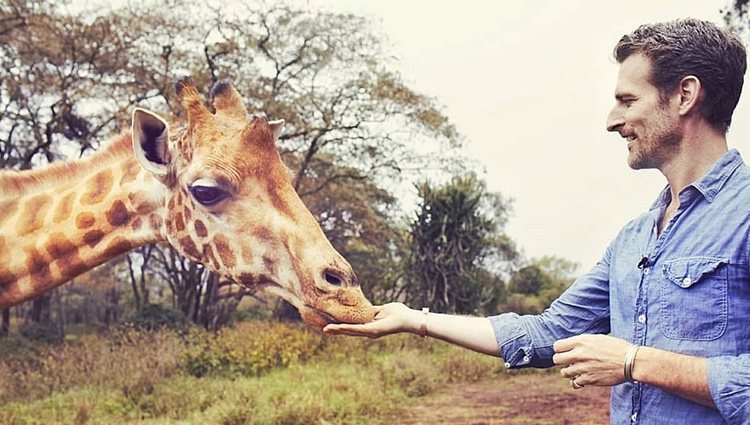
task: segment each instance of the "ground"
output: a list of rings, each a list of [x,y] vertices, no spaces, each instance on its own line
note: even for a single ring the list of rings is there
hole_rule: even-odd
[[[495,382],[453,384],[445,387],[413,407],[406,409],[406,413],[399,416],[394,423],[414,425],[423,424],[514,425],[609,424],[609,388],[595,387],[588,387],[578,390],[571,390],[568,381],[555,374],[541,374],[532,376],[520,374]]]

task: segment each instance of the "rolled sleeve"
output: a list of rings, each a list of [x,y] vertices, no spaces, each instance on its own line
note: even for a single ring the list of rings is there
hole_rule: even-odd
[[[609,320],[610,315],[608,269],[610,249],[603,258],[592,270],[575,281],[549,308],[539,315],[519,315],[515,313],[507,313],[490,317],[490,319],[500,352],[507,368],[538,367],[550,367],[554,365],[552,358],[554,354],[553,345],[556,340],[584,333],[608,333],[610,329]]]
[[[524,328],[521,324],[521,316],[515,313],[506,313],[501,315],[490,317],[493,328],[500,352],[505,362],[506,368],[516,368],[520,367],[531,366],[531,355],[533,352],[532,342],[528,332]]]
[[[708,382],[711,395],[722,417],[730,424],[746,424],[750,415],[750,353],[738,356],[728,356],[712,357],[708,359]]]

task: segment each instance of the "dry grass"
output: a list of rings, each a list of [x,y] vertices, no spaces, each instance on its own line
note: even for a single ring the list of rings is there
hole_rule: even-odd
[[[406,405],[408,399],[430,394],[448,382],[473,381],[505,375],[498,360],[451,347],[443,343],[404,336],[372,340],[324,336],[296,326],[265,322],[247,322],[215,335],[194,331],[185,336],[171,331],[145,332],[128,329],[107,337],[91,335],[54,346],[19,349],[0,360],[0,424],[60,423],[182,423],[251,424],[317,424],[376,423]]]

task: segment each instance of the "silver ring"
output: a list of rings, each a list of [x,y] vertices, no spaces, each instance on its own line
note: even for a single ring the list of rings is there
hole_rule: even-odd
[[[576,381],[577,377],[572,379],[571,380],[571,386],[574,390],[578,390],[579,389],[584,388],[585,385],[578,384]]]

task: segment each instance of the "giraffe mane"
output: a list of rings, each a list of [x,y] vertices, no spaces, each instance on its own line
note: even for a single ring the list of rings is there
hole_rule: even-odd
[[[114,159],[121,158],[128,154],[132,155],[132,141],[130,132],[125,132],[108,140],[99,150],[84,158],[67,161],[61,161],[45,165],[35,169],[19,171],[15,170],[0,170],[0,199],[7,198],[29,193],[61,178],[66,178],[70,176],[93,166],[100,168],[108,164]]]

